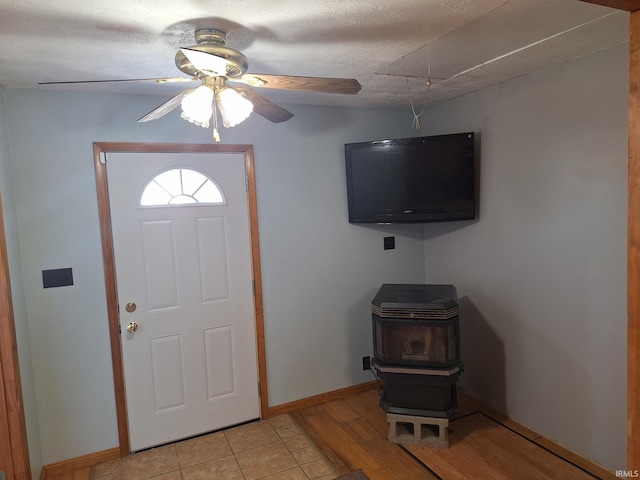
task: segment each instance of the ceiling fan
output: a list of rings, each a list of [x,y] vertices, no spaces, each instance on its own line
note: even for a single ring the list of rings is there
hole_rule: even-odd
[[[175,64],[180,70],[192,78],[169,78],[106,80],[70,82],[43,82],[38,84],[45,85],[80,83],[97,83],[153,80],[161,83],[189,81],[200,81],[199,86],[184,90],[139,119],[138,122],[145,122],[161,118],[181,104],[183,110],[181,116],[192,123],[208,128],[210,119],[213,119],[213,133],[215,141],[220,142],[217,126],[217,108],[220,112],[225,127],[232,127],[245,120],[253,111],[274,123],[284,122],[294,115],[256,92],[253,88],[264,88],[342,94],[356,94],[362,87],[356,79],[291,76],[266,74],[248,74],[248,61],[246,56],[241,52],[225,46],[226,40],[226,33],[220,30],[208,28],[195,29],[196,45],[179,49],[175,56]]]

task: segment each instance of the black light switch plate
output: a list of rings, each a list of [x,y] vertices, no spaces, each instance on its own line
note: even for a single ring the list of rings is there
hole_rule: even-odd
[[[395,249],[395,237],[391,236],[392,237],[384,237],[384,250]]]
[[[42,272],[43,283],[43,287],[46,288],[69,286],[73,285],[73,279],[72,268],[64,268],[60,269],[44,270]]]

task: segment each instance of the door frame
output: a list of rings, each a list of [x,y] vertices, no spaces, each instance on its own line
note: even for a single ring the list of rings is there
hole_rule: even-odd
[[[103,258],[108,318],[115,392],[120,454],[122,458],[130,454],[129,430],[126,406],[126,400],[117,295],[114,252],[111,223],[105,155],[110,152],[145,153],[201,153],[224,154],[240,153],[244,155],[250,227],[250,235],[254,288],[254,308],[256,328],[256,346],[260,404],[260,414],[263,419],[268,416],[268,397],[261,276],[256,186],[253,149],[252,145],[177,144],[171,143],[142,143],[94,142],[93,146]]]
[[[627,327],[627,378],[628,416],[627,443],[628,469],[633,470],[640,469],[640,207],[640,60],[640,13],[636,4],[636,10],[631,13],[630,26],[629,85],[629,120],[628,135],[629,155],[628,174],[627,267],[628,322]]]

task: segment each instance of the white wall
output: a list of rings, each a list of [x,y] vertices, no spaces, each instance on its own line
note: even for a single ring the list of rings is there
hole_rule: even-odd
[[[264,299],[264,312],[270,405],[276,405],[371,380],[370,372],[362,372],[360,357],[371,354],[370,301],[382,282],[422,283],[424,279],[422,226],[369,227],[348,224],[343,143],[414,134],[408,110],[388,111],[290,106],[294,119],[276,126],[255,115],[239,127],[221,132],[225,143],[254,144],[255,153]],[[93,141],[211,143],[211,133],[180,120],[177,112],[145,125],[134,121],[162,102],[162,98],[102,94],[94,95],[28,90],[5,91],[9,142],[37,397],[43,460],[47,464],[117,446],[116,420],[92,152]],[[74,286],[43,290],[41,269],[73,267]],[[396,235],[396,250],[383,251],[383,236]]]
[[[612,469],[626,469],[626,242],[628,43],[554,67],[427,109],[423,121],[425,135],[469,130],[480,132],[480,214],[477,222],[424,226],[426,281],[456,284],[461,304],[462,354],[466,370],[460,382],[467,392],[549,438]]]
[[[10,161],[4,103],[4,90],[0,88],[0,196],[2,200],[2,205],[9,266],[13,309],[20,369],[23,400],[27,432],[29,453],[33,478],[38,478],[42,463],[39,428],[31,356],[24,292],[23,288],[17,225]]]

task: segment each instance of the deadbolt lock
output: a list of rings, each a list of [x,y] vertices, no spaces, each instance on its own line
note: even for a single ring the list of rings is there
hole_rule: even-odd
[[[125,310],[129,313],[131,313],[135,311],[137,307],[137,306],[134,302],[130,302],[125,305]]]

